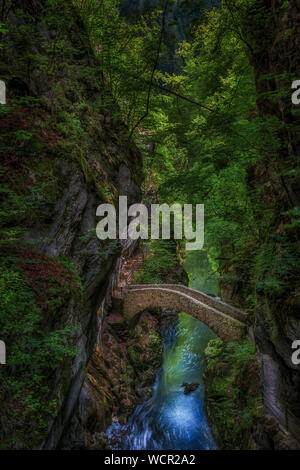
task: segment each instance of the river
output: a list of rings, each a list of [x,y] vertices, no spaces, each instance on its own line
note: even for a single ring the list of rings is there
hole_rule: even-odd
[[[184,313],[179,314],[168,317],[168,321],[162,322],[161,333],[163,344],[163,361],[162,368],[158,371],[152,397],[137,407],[125,426],[115,421],[108,429],[107,433],[112,449],[137,450],[207,450],[218,449],[207,422],[204,410],[204,386],[203,382],[204,362],[204,351],[210,339],[215,337],[214,333],[203,323]],[[195,280],[195,267],[199,270],[199,261],[190,258],[187,262],[186,270],[191,278]],[[191,383],[196,381],[200,386],[190,394],[184,394],[183,382]],[[210,283],[209,290],[213,288]],[[195,251],[194,257],[198,256]]]

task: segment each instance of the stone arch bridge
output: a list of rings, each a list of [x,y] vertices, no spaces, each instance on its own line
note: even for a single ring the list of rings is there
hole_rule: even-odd
[[[121,307],[125,318],[129,323],[134,322],[140,312],[150,308],[162,307],[184,312],[199,320],[208,326],[217,336],[226,341],[231,341],[240,339],[246,336],[247,332],[247,314],[225,303],[203,293],[181,285],[157,284],[151,285],[129,285],[125,291],[123,291],[121,298]]]

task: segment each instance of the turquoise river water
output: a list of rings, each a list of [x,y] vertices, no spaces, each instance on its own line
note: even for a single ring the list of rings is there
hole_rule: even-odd
[[[215,337],[214,333],[203,323],[184,313],[180,313],[162,324],[161,331],[164,351],[162,368],[158,371],[153,390],[152,397],[137,407],[125,426],[115,422],[108,428],[107,433],[112,449],[141,450],[205,450],[218,449],[206,419],[204,411],[204,393],[203,374],[205,365],[204,358],[204,351],[210,339]],[[200,285],[202,290],[206,290],[208,294],[217,295],[216,286],[209,281],[207,286],[199,267],[202,263],[197,253],[187,261],[185,268],[192,280],[191,287],[196,288],[195,284]],[[183,383],[199,382],[199,387],[192,393],[185,395]],[[198,272],[198,279],[194,272]]]

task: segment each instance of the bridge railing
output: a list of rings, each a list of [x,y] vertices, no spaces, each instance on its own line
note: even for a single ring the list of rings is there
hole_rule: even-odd
[[[154,288],[158,288],[162,289],[164,288],[177,291],[178,292],[182,292],[188,295],[193,298],[202,302],[244,323],[248,322],[247,321],[248,314],[222,301],[216,299],[200,291],[195,290],[183,285],[165,284],[146,284],[144,285],[128,285],[128,289]]]

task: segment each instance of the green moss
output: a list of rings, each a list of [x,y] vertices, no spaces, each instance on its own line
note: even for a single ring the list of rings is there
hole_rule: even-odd
[[[130,345],[127,349],[128,354],[130,361],[132,364],[134,368],[139,367],[141,367],[140,354],[136,347],[136,345]]]
[[[16,442],[24,448],[33,448],[39,446],[48,433],[48,426],[49,420],[55,417],[58,407],[58,397],[53,391],[55,387],[55,373],[59,368],[64,379],[64,386],[68,387],[72,361],[77,352],[74,343],[76,325],[68,325],[62,329],[46,329],[42,326],[44,322],[43,310],[34,291],[30,286],[26,277],[14,264],[8,267],[3,264],[1,268],[0,283],[0,324],[1,338],[8,346],[7,365],[0,369],[0,378],[1,382],[0,401],[5,404],[0,413],[1,422],[4,423],[5,438],[1,436],[1,447],[6,448],[15,448]]]
[[[206,358],[210,360],[210,361],[220,355],[223,349],[223,342],[221,339],[217,338],[215,339],[213,339],[209,342],[205,351]]]
[[[217,441],[221,449],[250,449],[254,447],[252,433],[261,403],[260,377],[255,345],[247,341],[240,343],[232,342],[226,345],[218,338],[210,341],[205,352],[207,365],[204,377],[206,390],[205,403],[206,411]]]
[[[176,246],[174,252],[174,241],[170,240],[152,240],[149,244],[150,254],[144,261],[142,266],[138,272],[134,275],[134,283],[139,284],[161,284],[166,282],[166,279],[170,273],[178,264],[178,259],[176,253]]]

